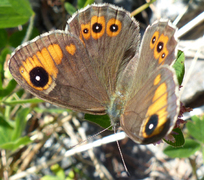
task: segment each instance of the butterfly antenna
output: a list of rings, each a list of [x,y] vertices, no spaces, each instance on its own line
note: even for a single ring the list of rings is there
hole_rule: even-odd
[[[85,142],[86,142],[100,134],[112,127],[113,127],[115,135],[117,133],[116,130],[116,126],[112,125],[110,125],[110,126],[97,133],[90,137],[82,141],[75,145],[70,147],[70,149],[75,147]],[[116,141],[118,148],[122,161],[124,167],[128,177],[130,176],[130,174],[128,170],[125,162],[124,159],[120,146],[118,140],[116,140]]]
[[[77,144],[73,146],[69,147],[70,149],[75,147],[79,145],[85,143],[83,142],[87,142],[91,139],[92,139],[98,135],[102,133],[112,127],[114,125],[110,125],[110,126],[93,135],[90,137],[82,141],[81,141]]]
[[[116,141],[118,148],[122,161],[124,167],[128,177],[130,177],[130,174],[127,168],[123,155],[118,141],[117,139]],[[112,127],[114,128],[114,132],[116,135],[116,126]]]

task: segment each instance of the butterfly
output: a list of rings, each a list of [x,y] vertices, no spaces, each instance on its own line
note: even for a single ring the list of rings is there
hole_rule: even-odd
[[[140,43],[139,23],[126,11],[121,8],[108,4],[94,4],[83,9],[74,14],[67,22],[65,30],[55,30],[41,35],[32,40],[21,45],[12,54],[9,63],[9,70],[16,81],[24,88],[36,96],[51,103],[77,111],[98,115],[108,114],[110,118],[113,128],[121,127],[132,140],[138,143],[146,144],[156,142],[161,139],[173,129],[179,112],[178,82],[172,65],[175,60],[175,52],[177,41],[174,36],[176,29],[169,21],[164,20],[160,20],[147,27],[141,42]]]

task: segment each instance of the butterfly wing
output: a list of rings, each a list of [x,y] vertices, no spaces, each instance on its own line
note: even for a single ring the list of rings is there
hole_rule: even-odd
[[[124,112],[121,116],[120,124],[123,129],[130,138],[136,142],[145,144],[152,143],[156,142],[165,136],[169,132],[171,131],[174,126],[176,120],[178,115],[179,110],[178,87],[176,76],[172,68],[166,65],[165,65],[158,68],[152,73],[150,78],[146,81],[133,98],[128,101],[125,107]]]
[[[93,114],[105,114],[105,104],[109,99],[106,91],[98,79],[97,74],[95,74],[92,68],[91,60],[84,46],[80,40],[72,35],[58,30],[50,33],[46,33],[23,45],[17,48],[10,58],[9,69],[15,80],[23,87],[38,97],[45,100],[58,105],[75,110],[76,110]]]
[[[173,68],[170,67],[175,59],[175,49],[177,42],[174,36],[176,28],[171,25],[168,21],[159,21],[148,27],[144,34],[139,53],[136,53],[135,55],[126,67],[122,75],[119,79],[117,86],[117,90],[118,94],[122,94],[126,99],[125,107],[121,116],[121,126],[128,135],[131,138],[135,141],[141,143],[152,143],[159,140],[173,128],[178,115],[179,108],[178,91],[178,85],[176,76]]]
[[[151,72],[157,67],[161,65],[167,64],[170,65],[174,62],[175,58],[175,49],[177,45],[177,41],[175,38],[175,33],[177,29],[170,21],[166,20],[155,21],[151,26],[148,26],[145,32],[141,43],[140,52],[140,61],[139,66],[141,67],[145,67],[147,68],[147,72]],[[143,53],[143,52],[147,52],[147,47],[151,49],[152,50],[147,53]]]
[[[68,22],[65,32],[61,31],[56,31],[51,33],[47,33],[36,38],[32,41],[18,48],[12,56],[9,65],[10,70],[17,82],[32,93],[41,98],[57,105],[84,112],[95,114],[104,114],[112,95],[115,91],[116,83],[118,78],[125,67],[132,58],[138,49],[139,39],[139,24],[133,20],[126,11],[119,9],[114,6],[104,4],[102,5],[92,5],[76,13]]]
[[[93,5],[81,10],[77,13],[69,20],[67,25],[66,30],[78,37],[82,42],[86,48],[90,58],[92,59],[91,66],[92,70],[96,73],[100,81],[104,86],[110,98],[115,93],[116,83],[121,74],[128,63],[133,57],[138,50],[140,37],[139,32],[139,25],[127,12],[120,8],[106,4],[102,5]]]
[[[147,27],[142,40],[139,50],[131,60],[119,78],[117,85],[117,91],[124,93],[127,99],[131,99],[135,95],[139,89],[139,87],[142,87],[144,82],[151,76],[152,72],[154,72],[156,68],[165,64],[170,65],[175,61],[175,50],[177,43],[177,41],[174,36],[176,29],[169,21],[165,20],[161,20],[156,22],[152,25]]]

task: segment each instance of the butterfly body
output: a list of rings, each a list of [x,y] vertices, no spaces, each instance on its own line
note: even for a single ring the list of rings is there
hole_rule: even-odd
[[[65,31],[57,30],[41,35],[29,42],[17,48],[11,57],[9,64],[10,71],[16,81],[22,86],[38,97],[52,103],[57,105],[86,113],[100,115],[108,113],[113,126],[121,126],[128,136],[136,142],[143,143],[150,143],[155,142],[165,136],[174,126],[179,110],[178,85],[174,70],[171,66],[175,58],[175,50],[177,42],[174,37],[175,29],[168,21],[159,21],[148,27],[140,44],[139,23],[130,17],[129,13],[122,9],[108,4],[91,5],[76,13],[67,23]]]

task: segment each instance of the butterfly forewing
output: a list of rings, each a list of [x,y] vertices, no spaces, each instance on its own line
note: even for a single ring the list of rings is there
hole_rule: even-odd
[[[73,16],[73,18],[69,20],[66,29],[71,33],[77,36],[82,42],[85,46],[92,61],[91,62],[92,68],[97,75],[100,81],[105,87],[110,97],[115,93],[116,83],[118,78],[130,60],[135,54],[138,49],[140,39],[139,30],[139,24],[135,20],[130,17],[129,13],[120,8],[106,4],[103,5],[93,5],[86,8]]]
[[[10,71],[11,73],[18,83],[27,89],[32,93],[39,97],[52,103],[76,110],[96,114],[104,114],[105,112],[104,103],[108,101],[108,97],[106,91],[90,67],[90,59],[81,41],[69,34],[61,31],[56,31],[44,34],[29,43],[24,45],[16,50],[15,54],[11,58],[9,65]],[[36,78],[42,78],[37,81]]]

